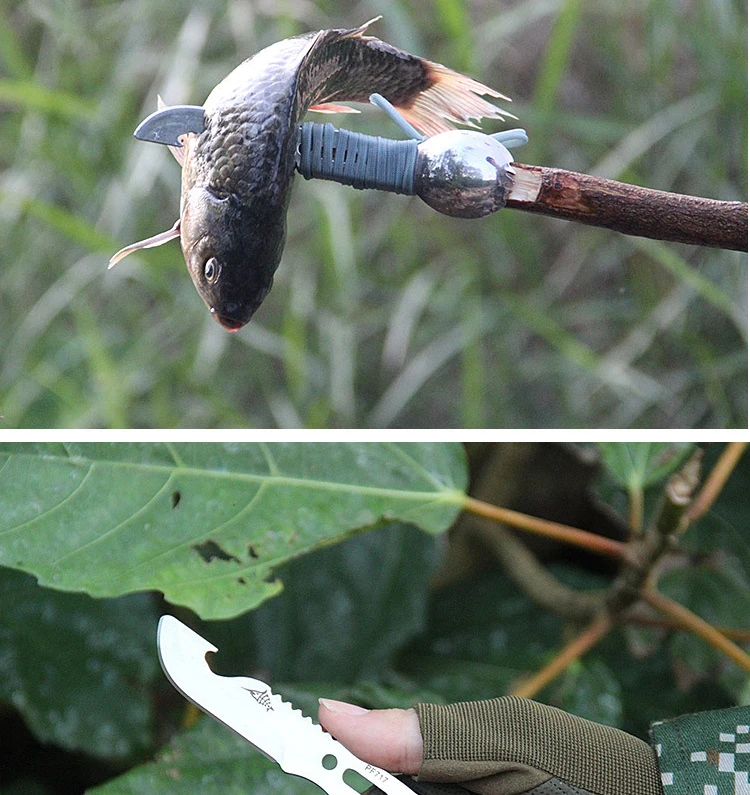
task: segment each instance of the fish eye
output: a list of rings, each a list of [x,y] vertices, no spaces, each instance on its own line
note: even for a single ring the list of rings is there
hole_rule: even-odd
[[[205,279],[209,284],[213,283],[218,279],[220,271],[220,265],[218,261],[215,257],[211,257],[204,263],[204,275]]]

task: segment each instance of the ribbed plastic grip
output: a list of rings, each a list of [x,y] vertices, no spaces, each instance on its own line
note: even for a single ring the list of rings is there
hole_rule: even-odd
[[[349,185],[357,189],[374,189],[414,196],[414,177],[417,154],[418,140],[392,140],[336,128],[332,125],[308,122],[300,126],[300,145],[297,169],[306,179],[319,178],[326,179]]]

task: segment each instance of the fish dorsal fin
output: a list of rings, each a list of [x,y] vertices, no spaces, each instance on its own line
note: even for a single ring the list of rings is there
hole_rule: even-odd
[[[159,246],[171,240],[180,236],[180,219],[178,219],[170,229],[141,241],[129,245],[119,250],[109,261],[108,270],[124,258],[135,251]]]
[[[378,15],[357,28],[345,32],[347,37],[363,37],[365,32],[371,25],[380,20],[381,20],[383,15]]]
[[[358,28],[327,30],[311,35],[310,43],[298,71],[298,92],[303,103],[309,102],[314,108],[327,107],[342,102],[367,102],[372,94],[380,94],[396,107],[406,120],[422,134],[429,136],[453,129],[456,124],[476,127],[476,121],[482,118],[500,119],[516,117],[486,100],[483,96],[510,101],[507,97],[479,82],[444,66],[405,52],[375,37],[363,35],[368,28],[379,16]]]

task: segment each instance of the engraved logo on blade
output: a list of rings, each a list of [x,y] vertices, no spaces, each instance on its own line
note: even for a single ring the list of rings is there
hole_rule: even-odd
[[[269,691],[265,690],[256,690],[245,688],[256,701],[268,711],[273,711],[273,707],[271,704]]]

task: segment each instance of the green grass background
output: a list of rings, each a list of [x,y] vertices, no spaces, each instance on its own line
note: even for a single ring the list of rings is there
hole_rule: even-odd
[[[479,221],[449,220],[418,200],[298,179],[289,214],[289,237],[274,289],[248,327],[230,336],[212,320],[191,284],[177,242],[131,257],[107,273],[107,258],[120,246],[168,228],[178,214],[179,168],[166,149],[134,141],[131,130],[156,104],[157,91],[170,103],[201,103],[215,83],[246,56],[283,37],[323,27],[352,26],[383,13],[372,32],[391,43],[469,73],[514,98],[513,108],[532,141],[516,154],[521,162],[579,170],[661,189],[731,200],[747,200],[747,9],[743,0],[615,0],[585,4],[580,0],[361,2],[216,0],[211,2],[31,0],[3,4],[0,19],[0,427],[747,427],[747,256],[742,254],[650,241],[508,210]],[[366,109],[361,117],[334,117],[335,123],[393,137],[401,133],[377,111]]]

